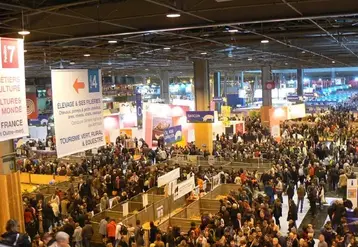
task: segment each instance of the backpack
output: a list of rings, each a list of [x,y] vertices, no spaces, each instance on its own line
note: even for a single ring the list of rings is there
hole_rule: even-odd
[[[120,234],[123,235],[127,235],[128,234],[128,230],[126,226],[125,225],[121,225]]]

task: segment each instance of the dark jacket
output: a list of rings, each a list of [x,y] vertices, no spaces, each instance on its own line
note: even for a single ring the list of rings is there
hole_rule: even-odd
[[[10,246],[14,246],[15,242],[18,244],[15,246],[24,247],[31,247],[31,243],[28,236],[26,234],[22,234],[17,232],[7,232],[1,235],[2,239],[0,242],[2,244],[8,245]],[[18,240],[17,238],[18,234],[19,234]],[[17,239],[17,243],[16,240],[16,238]]]

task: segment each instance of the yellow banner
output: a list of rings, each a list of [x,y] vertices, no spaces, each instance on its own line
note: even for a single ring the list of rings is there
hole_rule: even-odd
[[[230,106],[221,106],[222,120],[222,121],[225,127],[226,126],[230,126],[230,122],[231,108]]]

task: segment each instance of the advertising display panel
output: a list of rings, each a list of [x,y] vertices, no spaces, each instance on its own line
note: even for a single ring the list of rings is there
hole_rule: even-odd
[[[100,70],[89,70],[83,69],[79,70],[51,70],[54,117],[55,125],[56,145],[58,157],[62,157],[87,150],[100,147],[105,145],[102,94],[101,75]]]
[[[164,140],[166,144],[172,144],[178,142],[180,142],[182,139],[182,129],[181,125],[177,125],[179,126],[174,126],[169,128],[164,131]]]
[[[23,39],[18,39],[0,38],[0,53],[1,57],[0,66],[0,135],[0,141],[4,141],[22,137],[29,135],[27,116],[26,91],[25,83],[24,60],[24,46]]]
[[[187,111],[186,114],[188,123],[214,123],[214,111]]]

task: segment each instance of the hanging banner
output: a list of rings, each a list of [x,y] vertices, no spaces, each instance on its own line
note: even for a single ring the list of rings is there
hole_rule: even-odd
[[[126,203],[124,203],[122,204],[123,210],[123,217],[127,216],[129,213],[129,206],[127,201]]]
[[[221,106],[222,120],[223,123],[225,127],[230,126],[230,122],[231,108],[230,106]]]
[[[220,173],[212,177],[212,190],[213,190],[219,186],[220,184],[220,176],[221,174]]]
[[[4,141],[22,137],[29,135],[27,116],[26,93],[24,65],[24,48],[23,39],[18,39],[0,38],[0,56],[1,54],[0,70],[0,141]]]
[[[347,199],[351,201],[352,201],[353,207],[354,208],[356,208],[358,204],[358,200],[357,191],[358,190],[357,183],[357,179],[348,179],[347,182]]]
[[[174,200],[176,200],[180,198],[189,193],[195,189],[195,182],[194,175],[183,182],[179,183],[176,188],[174,192]]]
[[[145,207],[149,204],[148,201],[148,194],[146,193],[144,194],[142,194],[142,199],[143,207]]]
[[[143,125],[143,121],[142,106],[142,97],[140,93],[137,93],[135,96],[136,102],[136,106],[137,122],[137,128],[140,129],[141,129]]]
[[[180,168],[177,168],[159,177],[158,176],[157,185],[159,187],[163,186],[180,177]]]
[[[169,196],[173,194],[174,194],[175,189],[176,189],[177,184],[177,180],[176,179],[172,181],[168,184],[168,194]]]
[[[272,137],[276,138],[280,137],[280,126],[278,125],[275,125],[271,126],[271,133]]]
[[[52,70],[51,72],[53,99],[53,103],[55,127],[57,156],[62,157],[95,148],[105,145],[102,96],[101,81],[101,75],[100,70],[88,70],[83,69],[79,70]]]
[[[214,111],[187,111],[186,114],[187,119],[187,123],[214,123]]]
[[[28,119],[37,119],[38,117],[38,110],[37,101],[37,97],[36,93],[28,93],[27,92],[26,97],[27,113]]]
[[[172,144],[178,142],[180,142],[182,139],[182,129],[181,125],[177,125],[179,126],[174,126],[169,128],[165,130],[164,131],[164,140],[166,144]]]

